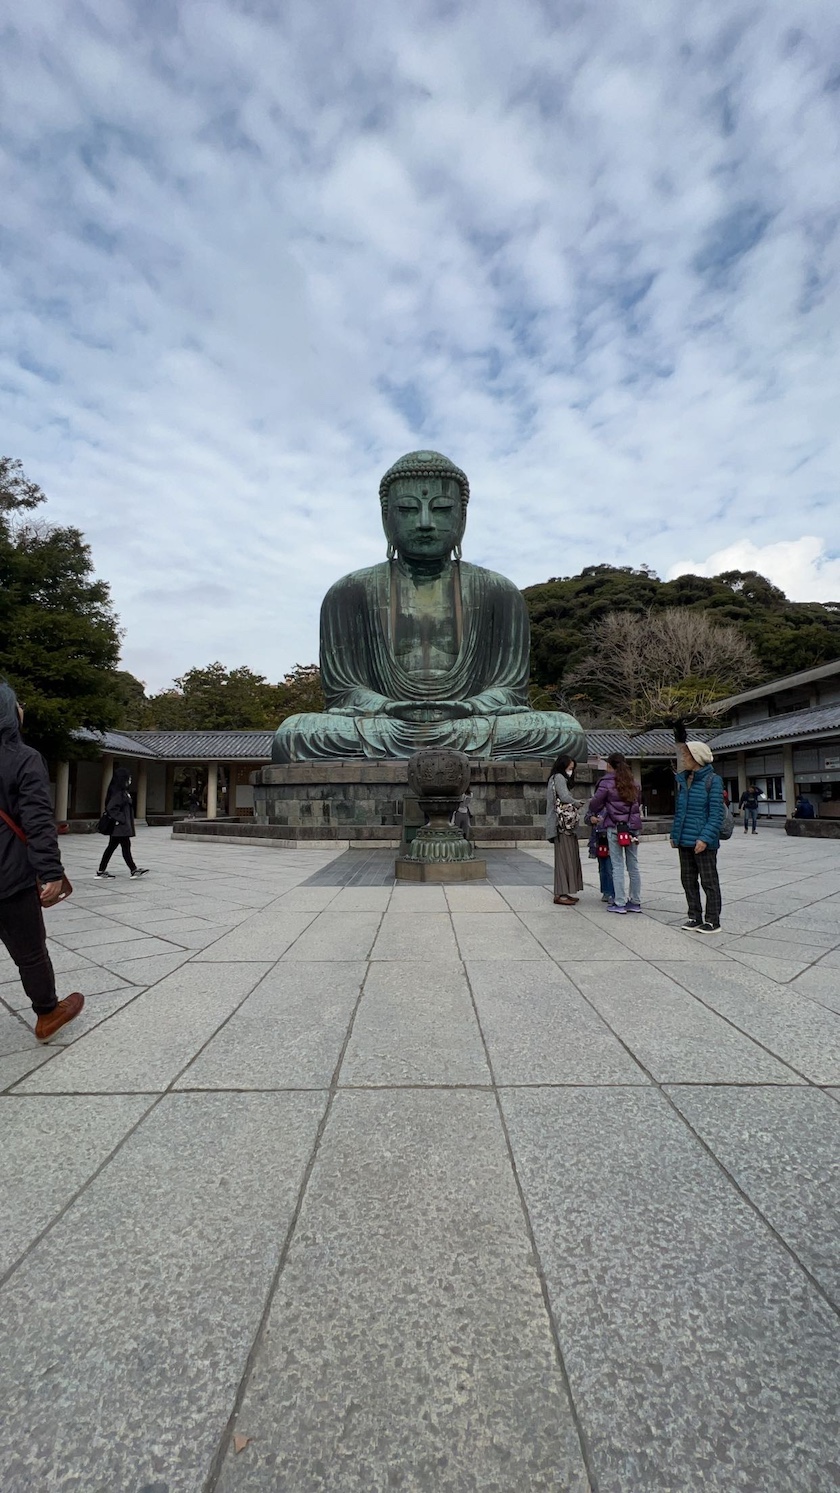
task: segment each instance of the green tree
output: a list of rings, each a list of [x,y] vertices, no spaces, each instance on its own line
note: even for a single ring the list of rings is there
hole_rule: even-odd
[[[576,693],[580,710],[595,704],[570,684],[589,651],[593,626],[615,611],[643,614],[673,607],[704,615],[718,625],[736,625],[755,650],[759,681],[794,672],[840,657],[840,605],[790,602],[776,586],[755,572],[730,571],[713,578],[686,575],[664,583],[650,569],[601,565],[584,568],[578,575],[552,579],[523,591],[531,620],[531,676],[534,684],[573,709]]]
[[[21,462],[4,456],[0,461],[0,672],[7,677],[25,706],[27,739],[47,755],[62,756],[70,750],[73,732],[81,728],[101,730],[116,724],[121,710],[116,675],[121,636],[106,582],[94,578],[90,549],[78,528],[50,526],[27,516],[46,500],[42,490],[25,476]]]
[[[182,730],[273,729],[287,716],[302,711],[322,711],[324,704],[317,665],[297,666],[279,684],[273,685],[245,665],[228,671],[219,661],[204,667],[194,667],[175,680],[173,686],[147,699],[140,713],[142,725],[149,729]]]

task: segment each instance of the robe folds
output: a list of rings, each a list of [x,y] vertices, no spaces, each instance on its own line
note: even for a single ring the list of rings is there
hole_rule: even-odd
[[[326,711],[287,717],[276,733],[271,760],[281,763],[322,759],[404,759],[426,746],[450,746],[479,758],[549,757],[562,752],[586,759],[586,741],[578,722],[561,712],[534,712],[528,704],[529,624],[525,601],[517,588],[503,576],[465,562],[452,563],[453,603],[457,653],[450,668],[405,669],[394,647],[399,586],[394,563],[385,562],[343,577],[330,588],[322,604],[320,626],[320,664]],[[464,713],[452,718],[452,702],[458,702]]]

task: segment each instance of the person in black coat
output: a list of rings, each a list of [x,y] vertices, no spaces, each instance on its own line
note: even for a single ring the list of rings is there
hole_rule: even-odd
[[[53,813],[46,767],[40,754],[22,741],[20,730],[24,712],[9,684],[0,680],[0,938],[17,967],[25,991],[37,1016],[35,1034],[39,1041],[46,1041],[82,1011],[85,996],[75,991],[60,1002],[57,998],[53,967],[48,953],[42,908],[54,905],[62,895],[64,876]]]
[[[96,876],[110,878],[114,875],[107,870],[108,864],[118,845],[133,878],[147,874],[146,869],[137,867],[133,859],[130,842],[135,833],[133,804],[130,792],[131,776],[127,768],[118,765],[114,770],[106,795],[105,815],[112,823],[108,843],[103,853]]]

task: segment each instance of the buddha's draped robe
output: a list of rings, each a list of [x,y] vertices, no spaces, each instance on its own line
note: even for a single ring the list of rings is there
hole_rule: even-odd
[[[449,746],[482,758],[552,757],[563,751],[576,759],[587,757],[584,733],[573,717],[560,712],[534,712],[528,704],[529,622],[523,596],[506,577],[465,562],[448,564],[439,581],[419,585],[396,563],[385,562],[339,579],[327,593],[321,609],[320,638],[321,678],[327,709],[288,717],[276,732],[272,757],[277,762],[356,758],[406,758],[424,746]],[[462,702],[466,711],[462,718],[442,718],[435,702]],[[385,713],[394,704],[412,718]]]

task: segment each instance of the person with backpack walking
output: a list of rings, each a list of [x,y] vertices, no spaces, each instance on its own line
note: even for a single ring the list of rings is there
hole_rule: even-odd
[[[599,829],[607,832],[614,888],[613,898],[606,910],[615,914],[641,913],[641,882],[638,858],[638,848],[641,832],[640,791],[626,758],[621,753],[613,753],[606,759],[609,770],[600,781],[590,803],[588,813]],[[625,864],[628,878],[629,896],[625,902]]]
[[[742,793],[739,802],[739,807],[743,810],[744,818],[744,834],[748,832],[750,821],[753,835],[757,833],[757,823],[759,806],[762,795],[755,782],[750,782],[747,789]]]
[[[723,781],[713,770],[713,754],[706,742],[685,740],[685,734],[677,734],[681,770],[676,774],[676,804],[670,840],[679,855],[681,879],[687,902],[688,918],[681,926],[684,930],[712,934],[720,932],[722,898],[717,866],[717,854],[721,838],[728,838],[732,828],[731,812],[724,803]],[[706,898],[705,916],[701,904],[700,886]]]
[[[131,780],[130,773],[126,767],[116,766],[106,794],[105,810],[99,825],[100,832],[110,836],[96,873],[97,878],[114,878],[107,868],[110,860],[118,846],[133,878],[147,874],[147,870],[136,865],[133,859],[130,843],[135,834],[135,824],[132,798],[129,791]]]
[[[21,740],[23,710],[9,684],[0,680],[0,939],[17,967],[22,984],[36,1014],[35,1037],[45,1043],[83,1010],[83,993],[75,991],[59,1002],[56,992],[55,976],[48,950],[42,909],[57,904],[69,891],[60,856],[46,767],[40,754]]]
[[[575,799],[571,791],[574,785],[575,762],[566,755],[560,755],[552,766],[547,785],[546,837],[554,843],[554,904],[569,906],[575,905],[579,899],[575,894],[583,889],[584,884],[576,828],[581,801]]]

